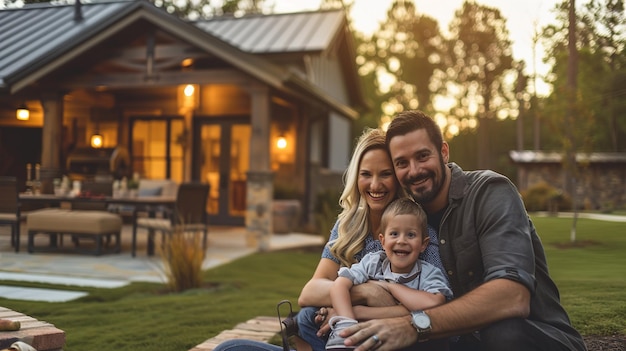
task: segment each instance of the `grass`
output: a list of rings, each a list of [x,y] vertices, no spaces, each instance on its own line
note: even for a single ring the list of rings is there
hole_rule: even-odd
[[[118,289],[75,289],[88,291],[89,295],[81,299],[65,303],[49,303],[0,299],[1,305],[49,322],[67,332],[66,351],[127,350],[161,350],[186,351],[223,330],[231,328],[239,322],[261,315],[276,316],[276,303],[286,298],[295,303],[301,287],[310,277],[320,257],[319,250],[305,250],[255,254],[203,273],[206,287],[179,293],[169,293],[167,287],[159,284],[137,283]],[[626,334],[624,316],[626,312],[626,224],[578,219],[578,241],[591,244],[582,247],[561,248],[569,239],[571,219],[545,218],[533,218],[545,247],[551,273],[560,290],[563,304],[570,316],[575,327],[584,335],[599,335]],[[51,287],[49,285],[27,284],[31,286]],[[8,285],[16,282],[2,282]]]
[[[577,225],[577,241],[580,246],[576,247],[568,246],[572,219],[547,218],[532,218],[544,244],[550,272],[560,290],[562,303],[566,308],[575,327],[584,335],[599,335],[626,334],[626,322],[624,318],[626,314],[626,223],[597,221],[588,219],[579,219]]]

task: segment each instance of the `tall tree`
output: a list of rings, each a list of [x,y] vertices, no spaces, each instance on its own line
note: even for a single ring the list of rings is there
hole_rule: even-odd
[[[581,110],[587,111],[586,118],[578,121],[576,133],[584,129],[584,135],[579,136],[579,149],[591,151],[626,151],[626,120],[618,117],[626,114],[626,99],[623,98],[626,90],[626,29],[623,0],[607,0],[602,3],[592,0],[577,11],[576,25],[576,47],[579,59],[578,67],[576,100]],[[546,100],[546,113],[550,114],[547,118],[554,128],[553,133],[558,137],[562,136],[562,125],[558,115],[560,100],[564,100],[567,73],[568,47],[567,33],[569,2],[564,0],[555,7],[555,22],[545,27],[543,32],[545,45],[549,50],[546,56],[552,68],[548,77],[554,88],[552,93]]]
[[[579,176],[578,167],[576,158],[577,142],[573,132],[575,127],[576,115],[577,78],[578,70],[578,51],[576,47],[576,21],[575,0],[570,0],[568,12],[568,55],[566,96],[568,103],[565,128],[567,141],[565,151],[565,162],[566,188],[571,191],[574,201],[574,217],[571,231],[570,240],[574,243],[576,236],[576,228],[578,209],[576,205],[577,193],[576,187]],[[567,184],[569,180],[573,180],[573,184]]]
[[[460,124],[477,125],[478,143],[478,168],[491,168],[489,153],[490,127],[491,119],[508,117],[508,112],[517,106],[513,87],[505,83],[505,77],[509,74],[514,74],[512,52],[506,22],[497,9],[466,1],[456,13],[450,25],[451,40],[449,42],[449,53],[446,72],[448,77],[447,94],[455,99],[456,104],[450,111]]]
[[[625,49],[626,43],[626,14],[623,0],[605,0],[601,3],[597,0],[591,0],[585,7],[585,12],[582,17],[584,22],[591,30],[592,44],[602,57],[602,61],[608,65],[609,76],[602,90],[603,95],[601,99],[605,112],[599,115],[600,123],[604,124],[608,137],[603,139],[609,141],[608,150],[616,152],[620,150],[619,140],[626,137],[622,132],[626,132],[626,122],[617,118],[622,113],[626,113],[623,95],[620,99],[620,87],[622,93],[625,87],[623,82],[626,75],[626,53]],[[623,146],[626,150],[626,142]]]
[[[373,99],[373,109],[372,114],[376,116],[383,116],[383,122],[399,111],[418,108],[427,111],[432,110],[431,96],[433,91],[432,80],[434,73],[442,64],[442,46],[444,41],[439,30],[438,23],[433,19],[427,16],[417,14],[416,8],[412,0],[395,0],[388,11],[386,20],[370,39],[361,37],[358,49],[358,62],[361,75],[375,84],[375,95]]]

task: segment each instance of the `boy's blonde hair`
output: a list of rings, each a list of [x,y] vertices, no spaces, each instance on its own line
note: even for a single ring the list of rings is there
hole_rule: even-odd
[[[388,205],[384,211],[381,218],[381,233],[384,234],[393,217],[400,215],[414,215],[418,220],[422,234],[423,239],[428,236],[427,221],[427,215],[420,205],[409,198],[400,198],[395,200]]]

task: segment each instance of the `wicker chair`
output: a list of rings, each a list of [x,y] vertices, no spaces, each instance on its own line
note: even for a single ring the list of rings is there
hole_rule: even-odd
[[[159,214],[155,213],[157,211],[150,212],[150,217],[139,217],[136,213],[133,217],[132,243],[131,252],[133,258],[136,254],[137,228],[144,228],[148,230],[147,255],[154,255],[154,238],[156,231],[160,232],[164,235],[170,235],[175,232],[183,231],[188,232],[203,232],[203,247],[206,251],[208,238],[208,217],[206,211],[210,185],[208,184],[191,182],[193,183],[183,183],[178,187],[175,206],[173,210],[164,211],[161,209]],[[135,213],[143,211],[145,209],[136,209]]]
[[[20,227],[21,219],[18,187],[16,177],[0,177],[0,225],[11,225],[11,245],[15,248],[15,252],[19,252],[20,240]]]

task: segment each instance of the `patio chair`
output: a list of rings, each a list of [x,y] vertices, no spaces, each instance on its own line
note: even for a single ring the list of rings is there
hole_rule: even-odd
[[[79,210],[102,211],[108,211],[108,204],[104,201],[99,201],[98,198],[105,197],[111,197],[113,193],[112,182],[84,181],[81,186],[81,191],[83,196],[92,197],[96,199],[92,202],[78,202],[72,204],[72,210]]]
[[[154,236],[157,231],[161,232],[163,236],[172,234],[178,232],[203,232],[203,238],[202,244],[205,251],[207,247],[208,235],[208,217],[206,211],[210,185],[208,184],[191,182],[193,183],[183,183],[178,187],[174,209],[163,211],[161,210],[161,217],[156,217],[156,213],[152,212],[149,217],[139,217],[135,214],[133,217],[133,225],[131,253],[133,257],[136,255],[136,240],[138,227],[148,229],[147,255],[154,255]],[[137,208],[136,212],[142,210]]]
[[[15,252],[19,252],[20,240],[20,227],[21,219],[19,199],[19,194],[17,180],[15,177],[0,177],[0,225],[11,225],[11,245],[15,248]]]

